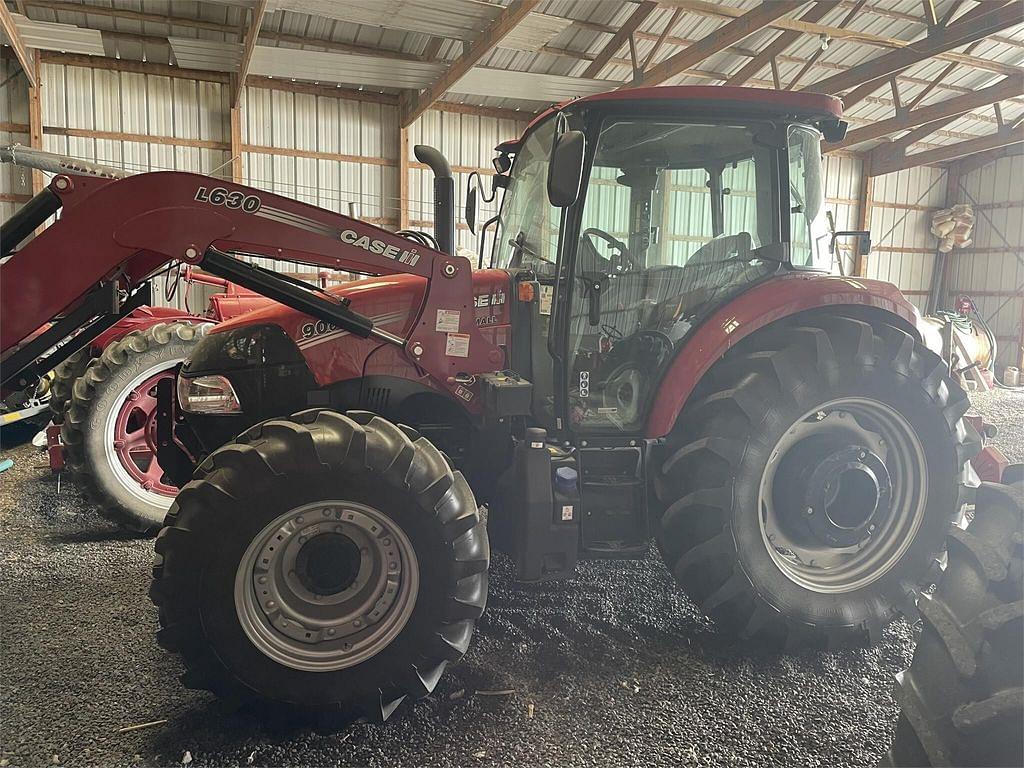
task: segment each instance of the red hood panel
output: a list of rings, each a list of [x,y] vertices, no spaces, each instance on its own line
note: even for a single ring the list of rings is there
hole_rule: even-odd
[[[361,338],[328,323],[279,304],[274,303],[219,324],[211,333],[215,334],[253,324],[272,324],[280,326],[295,341],[318,383],[324,385],[372,373],[383,373],[419,380],[423,375],[396,349],[390,350],[396,354],[376,354],[368,361],[372,352],[383,344],[379,340]],[[406,274],[362,279],[332,287],[330,293],[350,300],[352,310],[371,318],[378,327],[401,336],[407,336],[421,306],[427,281],[422,277]],[[504,339],[508,328],[508,274],[502,270],[488,269],[473,272],[475,318],[478,326]],[[438,318],[423,318],[428,324],[443,322]]]

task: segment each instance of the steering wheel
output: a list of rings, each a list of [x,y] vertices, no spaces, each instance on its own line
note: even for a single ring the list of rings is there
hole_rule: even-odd
[[[639,265],[631,254],[627,245],[607,232],[595,227],[584,229],[582,235],[586,237],[595,238],[602,240],[614,249],[618,251],[617,255],[610,259],[599,256],[597,257],[606,261],[619,272],[623,272],[638,269]]]

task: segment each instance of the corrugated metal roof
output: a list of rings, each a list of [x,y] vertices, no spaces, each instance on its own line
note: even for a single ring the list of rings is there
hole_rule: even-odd
[[[59,23],[34,20],[20,14],[11,14],[14,20],[25,47],[47,50],[58,50],[70,53],[77,53],[91,55],[104,55],[102,36],[99,31]]]

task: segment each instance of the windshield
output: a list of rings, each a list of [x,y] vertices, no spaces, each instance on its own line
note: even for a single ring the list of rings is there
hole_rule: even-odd
[[[551,270],[556,260],[559,230],[560,210],[549,204],[546,189],[547,174],[555,121],[551,119],[528,135],[516,157],[511,173],[509,185],[504,195],[494,246],[494,266],[505,269],[528,268],[542,272]]]
[[[805,126],[790,126],[788,136],[788,151],[791,245],[790,253],[791,261],[794,266],[831,269],[832,259],[828,251],[830,235],[824,203],[822,160],[820,150],[821,136],[817,131]]]

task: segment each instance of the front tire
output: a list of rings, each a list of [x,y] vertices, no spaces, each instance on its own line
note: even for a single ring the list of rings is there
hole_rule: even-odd
[[[178,496],[157,539],[151,596],[160,613],[159,644],[180,654],[188,670],[182,680],[187,687],[210,690],[225,699],[270,715],[304,719],[361,715],[383,722],[405,698],[430,694],[449,663],[462,657],[486,602],[488,555],[487,533],[468,483],[433,445],[412,431],[368,413],[312,410],[258,424],[209,456]]]
[[[721,628],[771,649],[873,643],[899,611],[912,613],[918,590],[932,582],[948,525],[961,512],[962,469],[978,443],[961,418],[968,406],[967,398],[949,377],[943,362],[901,329],[839,316],[822,316],[772,327],[736,347],[708,372],[670,437],[656,487],[664,509],[657,538],[664,560],[681,586]]]

